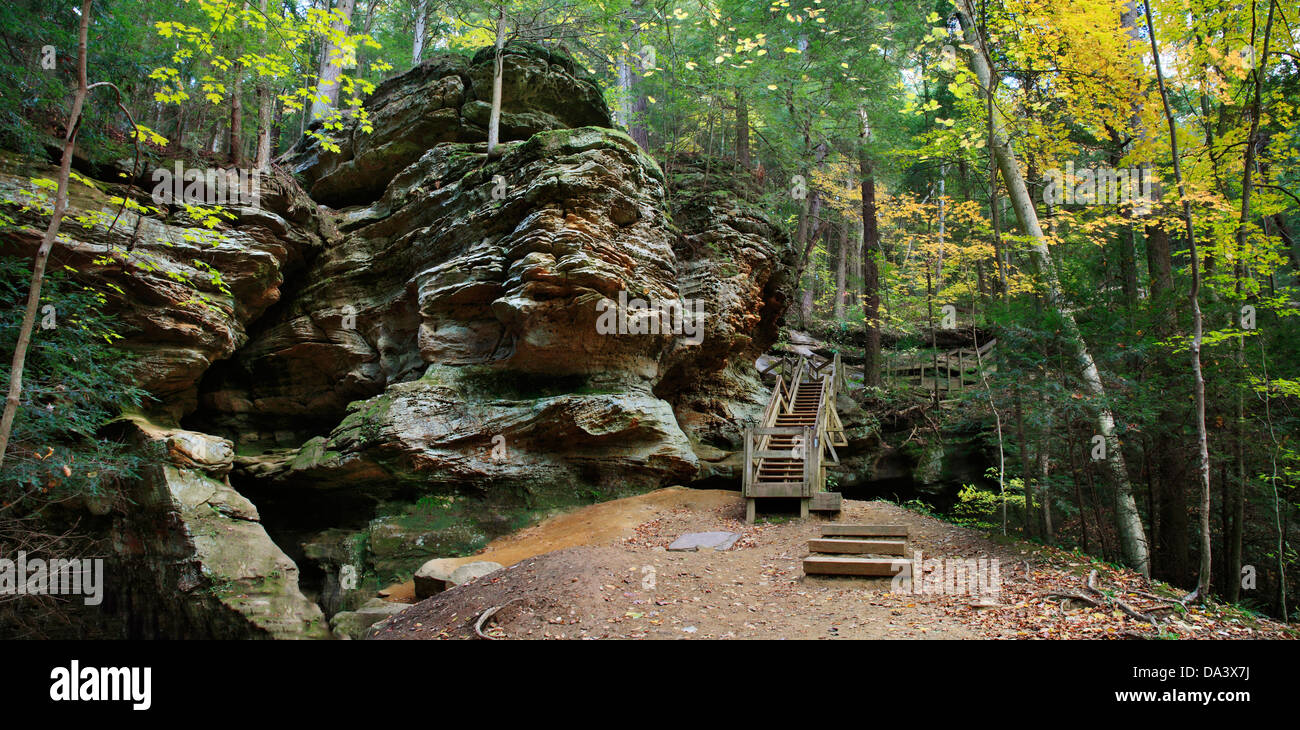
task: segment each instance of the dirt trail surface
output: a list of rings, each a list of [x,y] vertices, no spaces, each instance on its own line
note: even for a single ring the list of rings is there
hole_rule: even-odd
[[[476,639],[475,623],[486,610],[499,607],[482,628],[489,637],[528,639],[664,638],[825,639],[1119,638],[1164,636],[1191,638],[1290,638],[1293,632],[1285,626],[1233,612],[1182,608],[1156,595],[1162,591],[1137,576],[1076,554],[1024,543],[1000,540],[883,502],[844,501],[844,511],[835,518],[788,519],[750,525],[743,523],[743,501],[736,492],[674,488],[584,508],[494,542],[470,560],[495,560],[509,567],[418,603],[375,627],[373,639]],[[808,555],[807,544],[827,522],[907,525],[910,532],[910,557],[999,560],[1000,591],[993,602],[967,593],[921,594],[892,591],[892,579],[804,576],[801,560]],[[729,551],[669,552],[665,548],[682,533],[714,530],[738,532],[743,536]],[[1121,596],[1123,608],[1087,589],[1088,575],[1098,569],[1095,586]],[[1159,627],[1124,613],[1123,607],[1161,618]]]
[[[736,492],[724,490],[703,490],[674,486],[635,496],[591,505],[548,518],[535,525],[494,540],[478,553],[468,557],[448,559],[449,564],[457,566],[477,561],[492,561],[508,567],[522,560],[545,553],[571,547],[611,544],[633,535],[640,525],[662,514],[675,510],[700,511],[731,505],[739,498]],[[383,597],[394,602],[413,603],[415,593],[413,580],[386,588]]]

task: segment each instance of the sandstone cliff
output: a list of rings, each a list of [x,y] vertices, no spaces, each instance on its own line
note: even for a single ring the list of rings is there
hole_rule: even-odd
[[[145,385],[158,400],[125,427],[142,443],[172,444],[116,520],[132,596],[167,595],[162,613],[148,622],[158,634],[322,636],[321,613],[359,604],[366,581],[401,576],[429,557],[463,553],[551,508],[729,474],[723,460],[738,442],[742,422],[760,413],[766,397],[752,364],[773,342],[790,293],[791,252],[782,230],[763,214],[744,170],[711,168],[685,157],[672,160],[671,178],[611,121],[600,90],[572,61],[548,50],[520,44],[505,54],[504,153],[489,161],[484,143],[491,68],[489,56],[439,55],[381,85],[367,102],[374,131],[346,130],[335,153],[306,138],[264,179],[261,206],[238,209],[216,239],[179,210],[124,215],[110,235],[103,225],[66,229],[60,259],[105,288]],[[679,306],[679,319],[633,312],[625,335],[601,326],[611,304],[633,301]],[[10,160],[0,175],[0,187],[15,191],[40,169]],[[109,209],[106,193],[81,187],[73,198],[73,214]],[[3,253],[29,256],[40,236],[30,232],[4,234]]]

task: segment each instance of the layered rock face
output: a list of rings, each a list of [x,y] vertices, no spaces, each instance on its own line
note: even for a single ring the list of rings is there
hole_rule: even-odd
[[[324,244],[316,206],[286,174],[263,175],[260,207],[231,207],[233,217],[219,236],[178,209],[158,215],[140,215],[110,202],[111,194],[123,195],[126,186],[105,186],[111,193],[73,181],[69,190],[69,210],[54,254],[59,265],[73,268],[105,296],[105,308],[118,316],[124,347],[136,354],[139,383],[156,398],[156,408],[175,420],[197,406],[197,383],[212,363],[229,357],[247,341],[247,327],[279,299],[285,277],[302,268],[305,260]],[[58,170],[29,161],[0,157],[0,194],[11,200],[24,200],[33,189],[30,178],[55,178]],[[19,226],[7,229],[0,240],[0,252],[31,259],[40,243],[45,221],[29,210],[17,215]],[[136,187],[135,196],[149,192]]]
[[[326,151],[315,138],[305,137],[293,151],[290,169],[301,179],[314,200],[335,207],[371,202],[384,192],[391,178],[440,142],[485,142],[491,106],[493,67],[491,49],[484,49],[471,59],[449,54],[438,54],[408,72],[381,83],[365,104],[373,129],[368,133],[350,125],[338,141],[338,152]],[[611,127],[610,115],[599,86],[569,58],[536,45],[515,42],[503,50],[501,141],[525,140],[537,132],[586,126]]]
[[[674,188],[672,204],[674,222],[682,232],[675,245],[682,297],[709,303],[701,348],[679,348],[655,391],[672,401],[679,425],[701,446],[696,450],[717,462],[719,449],[731,452],[741,448],[742,424],[759,419],[770,395],[770,388],[759,382],[754,364],[776,342],[781,319],[794,288],[793,274],[797,261],[785,234],[760,208],[758,191],[749,172],[725,160],[706,161],[683,155],[670,161]]]
[[[223,276],[231,295],[212,285],[208,307],[191,308],[164,274],[93,267],[105,243],[81,236],[69,246],[89,272],[124,290],[114,307],[129,325],[126,346],[138,351],[158,403],[148,441],[200,440],[229,445],[216,466],[172,457],[140,487],[168,528],[150,539],[130,520],[118,527],[132,554],[171,555],[160,565],[197,565],[209,588],[230,575],[250,601],[214,600],[203,610],[236,612],[250,634],[314,636],[320,625],[299,588],[292,558],[312,585],[305,595],[333,613],[362,605],[365,580],[407,575],[429,558],[463,554],[553,508],[722,475],[745,420],[758,417],[767,397],[752,363],[773,341],[790,293],[791,252],[781,231],[763,215],[743,169],[709,169],[687,158],[675,160],[671,202],[664,173],[627,135],[614,130],[599,88],[569,60],[537,46],[506,48],[501,153],[489,159],[485,143],[492,63],[487,51],[471,59],[442,54],[381,85],[366,105],[375,130],[348,129],[334,153],[307,139],[282,160],[310,192],[310,199],[284,175],[264,185],[262,210],[241,210],[225,241],[211,250],[169,249],[154,241],[182,239],[190,226],[132,216],[123,231],[173,267],[200,253]],[[228,543],[250,554],[241,566],[227,565],[218,523],[212,542],[204,538],[211,512],[241,521]],[[169,567],[158,570],[159,588],[185,581],[193,572]],[[261,611],[269,604],[288,623],[270,624]],[[76,207],[102,207],[103,199],[82,197]]]
[[[72,183],[68,211],[50,265],[75,268],[79,279],[105,296],[105,309],[117,315],[123,347],[136,354],[135,377],[154,399],[147,405],[159,425],[142,418],[110,425],[117,437],[128,436],[156,460],[129,491],[114,498],[87,499],[83,508],[112,522],[110,537],[117,553],[110,559],[106,582],[120,618],[114,621],[134,637],[211,638],[323,638],[330,635],[320,608],[299,591],[297,567],[269,537],[253,504],[234,490],[227,480],[235,456],[230,441],[174,427],[176,420],[196,407],[197,382],[213,362],[230,356],[247,341],[247,327],[279,299],[285,277],[298,270],[324,241],[316,208],[291,178],[281,173],[262,180],[261,208],[235,208],[220,237],[177,210],[142,216],[119,208],[101,188]],[[0,158],[0,194],[11,200],[27,200],[33,193],[32,178],[55,178],[57,169],[29,161]],[[30,260],[39,245],[44,224],[36,209],[16,212],[15,225],[0,232],[0,253]],[[126,192],[125,186],[106,185],[117,196]],[[75,320],[76,312],[60,312],[56,317]]]

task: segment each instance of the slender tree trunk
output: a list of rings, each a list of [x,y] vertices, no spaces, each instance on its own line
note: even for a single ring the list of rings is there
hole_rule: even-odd
[[[946,165],[940,165],[940,177],[938,183],[938,247],[936,260],[935,275],[937,287],[942,290],[945,239],[946,229]]]
[[[735,91],[736,113],[736,159],[739,165],[745,169],[749,169],[751,165],[750,148],[750,127],[749,112],[746,98],[744,92],[738,87]]]
[[[814,187],[808,186],[805,207],[806,212],[801,220],[801,238],[799,242],[804,246],[796,279],[801,283],[800,304],[801,326],[808,327],[812,315],[815,274],[815,266],[813,262],[813,254],[817,240],[821,234],[820,214],[822,203],[819,191]],[[824,142],[816,145],[814,157],[814,170],[821,164],[830,149]]]
[[[67,207],[67,189],[83,107],[88,93],[87,72],[87,41],[92,0],[82,0],[78,46],[77,86],[67,124],[52,216],[34,259],[28,297],[11,364],[9,383],[3,414],[0,418],[0,466],[3,462],[14,422],[21,401],[22,381],[26,355],[30,346],[35,322],[40,306],[40,298],[47,263],[59,231],[62,217]]]
[[[229,153],[229,160],[231,165],[237,168],[244,166],[243,150],[241,137],[243,114],[242,91],[242,79],[237,75],[232,87],[230,106]]]
[[[498,6],[498,11],[496,33],[491,111],[489,121],[487,148],[487,157],[492,158],[497,156],[502,100],[503,50],[506,38],[506,26],[504,10],[504,6]]]
[[[643,66],[647,60],[636,54],[637,63],[632,67],[627,67],[626,85],[624,89],[627,107],[626,122],[629,136],[644,150],[649,152],[650,148],[649,127],[647,117],[649,102],[643,83],[645,70]],[[631,39],[629,46],[635,48],[642,30],[640,22],[633,17]],[[640,13],[644,0],[633,0],[631,4],[634,13]],[[723,136],[725,141],[725,122]]]
[[[1273,447],[1270,460],[1271,466],[1271,483],[1274,511],[1274,521],[1277,538],[1275,551],[1278,589],[1276,602],[1283,620],[1289,620],[1287,601],[1286,554],[1286,534],[1289,524],[1290,504],[1286,502],[1287,521],[1283,520],[1283,502],[1280,498],[1278,487],[1279,474],[1277,457],[1280,447],[1276,434],[1271,413],[1271,382],[1268,369],[1265,340],[1261,334],[1260,341],[1260,354],[1261,370],[1264,382],[1264,390],[1261,396],[1264,404],[1264,418]]]
[[[863,316],[866,341],[864,348],[864,386],[878,387],[881,383],[881,339],[880,306],[881,300],[879,266],[881,246],[877,215],[876,188],[874,172],[867,145],[870,140],[870,128],[865,110],[860,107],[859,113],[862,120],[859,153],[859,171],[861,183],[862,225],[863,234],[861,251]]]
[[[1088,526],[1085,503],[1082,492],[1080,474],[1077,458],[1076,441],[1073,426],[1067,422],[1066,426],[1067,450],[1070,459],[1071,479],[1074,490],[1075,501],[1080,524],[1082,548],[1084,553],[1090,553]]]
[[[815,300],[818,284],[818,266],[811,253],[815,248],[817,238],[825,236],[825,228],[815,216],[812,222],[814,232],[810,239],[810,254],[808,264],[805,269],[805,284],[801,296],[800,306],[801,320],[805,327],[810,326],[814,314]],[[819,212],[820,206],[820,198],[814,202],[814,206]]]
[[[337,105],[339,89],[338,81],[342,73],[341,58],[336,58],[339,47],[327,40],[322,55],[319,76],[319,92],[326,97],[327,101],[314,100],[311,109],[311,119],[315,120],[325,116]],[[339,0],[334,8],[335,16],[332,24],[336,33],[345,33],[349,25],[356,0]]]
[[[1097,424],[1099,433],[1106,442],[1106,466],[1116,489],[1116,518],[1125,560],[1133,568],[1144,575],[1149,575],[1149,549],[1144,529],[1133,493],[1112,413],[1105,404],[1106,392],[1097,367],[1072,314],[1066,307],[1049,250],[1018,161],[1009,143],[1001,118],[995,113],[992,118],[993,151],[1021,225],[1032,241],[1029,250],[1035,259],[1046,286],[1048,303],[1060,314],[1065,338],[1073,344],[1080,374],[1087,389],[1098,400]],[[966,55],[986,94],[993,89],[993,75],[982,39],[966,27],[967,42],[974,50]],[[975,17],[970,0],[959,0],[959,5],[969,20]]]
[[[422,56],[425,42],[427,9],[427,0],[417,0],[415,11],[415,21],[412,58],[412,67],[418,65],[422,60]]]
[[[614,110],[615,121],[620,124],[631,133],[632,115],[632,105],[631,100],[632,96],[632,72],[625,54],[621,54],[617,59],[616,72],[619,87],[622,92],[622,97]]]
[[[644,150],[648,152],[650,148],[649,128],[646,118],[648,107],[648,98],[643,91],[636,91],[631,103],[631,118],[629,124],[629,136]],[[635,90],[639,85],[638,79],[642,77],[638,73],[632,73],[632,86]]]
[[[1237,253],[1234,270],[1237,303],[1243,300],[1244,263],[1248,231],[1251,215],[1253,176],[1259,139],[1262,87],[1266,74],[1274,15],[1275,2],[1270,0],[1264,35],[1262,53],[1251,72],[1253,81],[1253,95],[1250,108],[1251,123],[1243,156],[1242,190],[1241,211],[1236,236]],[[1229,542],[1229,554],[1225,571],[1228,601],[1235,602],[1239,599],[1246,481],[1246,473],[1244,449],[1246,435],[1244,403],[1244,390],[1239,386],[1237,396],[1235,452],[1236,482],[1232,497],[1233,522]],[[1238,335],[1236,353],[1237,371],[1245,377],[1245,337]]]
[[[862,242],[863,242],[862,222],[860,217],[852,219],[853,231],[851,235],[854,245],[850,246],[849,255],[850,259],[848,289],[846,297],[850,311],[856,302],[860,306],[860,295],[857,289],[861,287],[863,280]]]
[[[272,142],[272,133],[274,122],[274,108],[275,100],[266,82],[260,82],[258,90],[258,130],[257,145],[255,161],[256,169],[264,172],[269,170],[273,151]]]
[[[833,312],[836,322],[842,322],[845,318],[845,302],[847,294],[846,286],[847,270],[847,257],[849,246],[849,236],[847,224],[841,224],[840,233],[837,249],[837,260],[834,303]]]
[[[1154,33],[1149,2],[1144,0],[1147,30],[1156,71],[1158,85],[1170,134],[1172,164],[1181,203],[1187,241],[1190,251],[1190,265],[1192,280],[1189,297],[1193,318],[1191,354],[1197,426],[1201,495],[1200,506],[1201,540],[1200,572],[1197,591],[1201,601],[1209,600],[1212,573],[1210,519],[1210,495],[1208,441],[1205,417],[1205,387],[1200,357],[1203,335],[1203,321],[1199,303],[1200,267],[1190,200],[1186,196],[1178,149],[1177,128],[1165,87],[1156,37]]]
[[[1037,452],[1038,468],[1038,490],[1039,494],[1042,535],[1046,544],[1052,545],[1054,541],[1054,531],[1051,507],[1051,499],[1049,483],[1050,457],[1049,451],[1052,423],[1051,412],[1048,403],[1044,400],[1043,405],[1045,409],[1044,424],[1041,430]]]
[[[1026,537],[1033,537],[1036,531],[1036,525],[1033,518],[1034,492],[1032,484],[1032,471],[1030,467],[1028,452],[1028,438],[1025,427],[1023,401],[1020,393],[1017,388],[1014,400],[1016,412],[1016,433],[1024,498],[1023,524]]]
[[[273,115],[275,100],[267,80],[259,78],[257,85],[258,110],[257,141],[255,156],[255,164],[258,171],[269,171],[271,162]],[[259,8],[265,15],[267,8],[268,0],[260,0]]]

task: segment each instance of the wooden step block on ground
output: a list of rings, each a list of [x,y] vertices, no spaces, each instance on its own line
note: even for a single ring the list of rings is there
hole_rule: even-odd
[[[833,554],[869,554],[897,556],[905,555],[906,540],[897,539],[864,539],[842,538],[823,538],[809,540],[809,550],[814,553]]]
[[[837,492],[818,492],[813,495],[811,501],[809,509],[814,512],[839,512],[842,508],[842,495]]]
[[[803,566],[805,575],[840,575],[890,577],[901,574],[910,576],[911,562],[898,559],[884,558],[840,557],[814,555],[804,559]]]
[[[901,525],[860,525],[838,524],[827,524],[822,526],[822,537],[842,536],[853,537],[890,537],[906,539],[909,535],[907,526]]]

